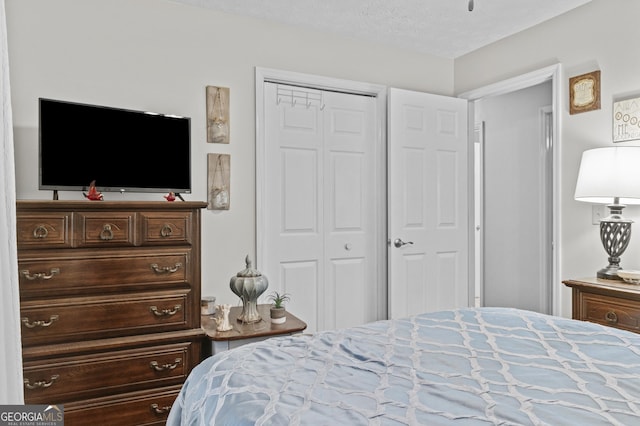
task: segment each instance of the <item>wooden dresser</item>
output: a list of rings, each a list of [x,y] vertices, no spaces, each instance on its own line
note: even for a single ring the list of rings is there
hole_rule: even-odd
[[[598,279],[597,277],[575,280],[564,280],[564,284],[572,288],[572,315],[573,319],[588,321],[638,333],[640,333],[640,285],[630,284],[623,281]]]
[[[23,353],[25,403],[30,404],[63,404],[66,424],[148,425],[165,424],[168,412],[187,375],[200,360],[203,334],[200,321],[200,214],[205,202],[17,201],[17,233]]]

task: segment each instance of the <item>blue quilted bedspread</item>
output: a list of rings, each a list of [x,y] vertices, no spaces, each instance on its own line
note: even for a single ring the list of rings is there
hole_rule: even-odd
[[[208,358],[193,370],[171,410],[168,425],[532,425],[640,425],[640,335],[594,324],[506,308],[479,308],[428,313],[404,319],[377,322],[354,328],[272,339],[243,346]]]

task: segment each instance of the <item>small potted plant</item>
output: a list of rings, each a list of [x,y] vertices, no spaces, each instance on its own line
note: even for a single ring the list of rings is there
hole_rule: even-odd
[[[285,308],[284,303],[290,300],[289,294],[285,293],[280,293],[274,290],[268,297],[273,303],[270,309],[270,315],[272,324],[281,324],[286,321]]]

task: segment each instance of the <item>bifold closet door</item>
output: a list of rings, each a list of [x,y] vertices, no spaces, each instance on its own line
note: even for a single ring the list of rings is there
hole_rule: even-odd
[[[290,309],[307,323],[310,331],[350,326],[376,320],[378,297],[376,270],[378,240],[385,234],[376,226],[379,198],[384,196],[385,188],[379,188],[376,164],[376,111],[374,97],[311,89],[267,82],[264,87],[265,139],[261,192],[266,217],[258,220],[267,228],[258,232],[264,238],[261,269],[270,279],[270,291],[275,289],[291,294]]]

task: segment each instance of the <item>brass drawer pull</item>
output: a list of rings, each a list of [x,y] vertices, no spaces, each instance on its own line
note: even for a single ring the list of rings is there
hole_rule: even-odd
[[[21,270],[20,273],[24,278],[31,281],[36,280],[47,280],[51,279],[55,275],[60,273],[60,268],[51,268],[48,274],[44,272],[31,274],[28,269],[26,270]]]
[[[608,311],[605,315],[605,320],[610,323],[616,323],[618,322],[618,318],[615,312],[611,311]]]
[[[41,389],[50,387],[59,377],[59,375],[52,375],[50,380],[49,382],[45,381],[37,381],[32,384],[31,385],[29,379],[24,379],[24,385],[27,389],[31,390],[36,389]]]
[[[48,327],[53,324],[53,322],[57,321],[60,317],[57,315],[51,315],[49,321],[35,320],[37,321],[30,322],[28,317],[22,318],[21,319],[22,324],[28,328],[32,329],[38,327]]]
[[[104,224],[103,229],[100,234],[100,239],[104,241],[112,240],[114,236],[114,234],[110,224]]]
[[[155,404],[151,404],[151,410],[156,414],[164,414],[168,413],[171,409],[171,405],[167,406],[160,407],[159,405],[154,403]]]
[[[157,361],[154,361],[150,362],[150,368],[151,368],[156,371],[161,371],[172,370],[176,368],[181,362],[181,358],[176,358],[174,363],[166,363],[168,364],[159,365]]]
[[[170,316],[175,315],[180,309],[181,311],[181,305],[176,305],[171,309],[166,309],[160,310],[155,306],[150,306],[150,311],[155,315],[160,317],[163,316]]]
[[[161,237],[169,237],[172,235],[173,231],[170,225],[166,224],[161,228],[161,229],[160,233]]]
[[[169,266],[159,267],[158,264],[151,264],[151,269],[155,272],[159,274],[164,273],[174,273],[179,270],[182,266],[182,263],[177,262],[173,267]]]
[[[43,239],[47,237],[48,235],[48,230],[47,230],[45,225],[39,225],[34,228],[33,233],[33,237],[37,239]]]

